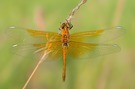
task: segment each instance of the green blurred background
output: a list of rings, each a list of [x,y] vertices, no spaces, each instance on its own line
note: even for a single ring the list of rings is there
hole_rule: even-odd
[[[82,6],[79,10],[75,15],[72,21],[72,23],[74,26],[73,32],[93,30],[95,29],[112,27],[120,25],[126,27],[126,33],[119,39],[114,42],[121,46],[122,50],[118,53],[100,57],[89,60],[80,60],[76,61],[70,60],[67,65],[67,80],[63,83],[61,78],[62,68],[62,60],[50,62],[45,62],[41,65],[28,85],[26,89],[135,89],[135,9],[134,0],[88,0],[86,4]],[[0,3],[0,89],[21,89],[38,61],[39,60],[32,59],[32,57],[24,57],[13,54],[11,52],[9,49],[9,44],[8,39],[4,38],[6,27],[11,26],[16,26],[37,29],[45,29],[43,30],[58,32],[59,24],[64,21],[73,8],[78,4],[80,0],[58,0],[54,1],[48,0],[1,0]]]

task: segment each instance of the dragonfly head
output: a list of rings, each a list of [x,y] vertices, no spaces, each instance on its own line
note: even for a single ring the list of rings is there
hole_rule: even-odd
[[[66,30],[64,29],[68,30],[72,29],[73,25],[69,22],[67,22],[69,21],[65,22],[61,24],[59,29],[62,30]]]

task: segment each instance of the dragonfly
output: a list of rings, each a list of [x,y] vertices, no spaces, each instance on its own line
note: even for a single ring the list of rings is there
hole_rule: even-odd
[[[118,52],[122,49],[116,44],[109,44],[108,42],[113,40],[119,37],[123,34],[123,27],[120,26],[114,27],[107,29],[91,30],[93,31],[78,32],[70,34],[70,31],[73,27],[72,23],[67,21],[61,24],[59,28],[60,32],[60,33],[46,31],[40,30],[26,29],[22,28],[12,27],[9,28],[10,32],[14,32],[12,33],[15,34],[19,36],[16,40],[23,34],[26,34],[21,37],[25,37],[25,39],[23,38],[14,44],[13,45],[12,47],[15,48],[19,48],[24,51],[27,52],[27,49],[32,50],[31,53],[34,53],[42,55],[46,52],[48,52],[47,57],[45,60],[47,59],[49,60],[53,60],[62,59],[63,61],[63,67],[62,80],[65,81],[66,77],[66,64],[67,56],[70,58],[78,60],[79,59],[88,59],[93,58],[95,57],[109,54]],[[22,34],[19,34],[20,33]],[[22,47],[24,48],[21,48]]]

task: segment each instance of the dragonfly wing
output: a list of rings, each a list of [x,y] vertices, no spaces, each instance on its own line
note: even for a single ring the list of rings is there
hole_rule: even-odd
[[[49,41],[60,41],[60,39],[61,35],[57,33],[51,32],[41,31],[29,29],[27,29],[27,32],[32,36],[36,38],[44,38],[44,40]]]
[[[49,42],[45,44],[33,44],[33,46],[35,46],[36,47],[36,50],[33,52],[37,54],[38,53],[38,57],[40,57],[41,58],[44,54],[48,53],[46,56],[47,60],[56,60],[62,58],[63,53],[62,53],[62,43],[61,42]],[[49,52],[49,53],[48,53]]]
[[[118,52],[120,51],[120,47],[118,45],[114,44],[96,44],[86,43],[74,42],[70,42],[69,45],[68,53],[69,57],[73,58],[74,59],[87,59],[95,57],[109,54],[113,53]]]
[[[22,43],[20,42],[25,43],[33,43],[31,42],[35,43],[37,42],[38,43],[46,43],[48,41],[59,41],[61,36],[60,34],[54,32],[50,32],[39,30],[28,29],[17,27],[9,27],[7,30],[7,34],[10,40],[11,38],[13,42],[14,39],[15,42]]]
[[[37,43],[29,45],[27,44],[28,45],[24,44],[26,45],[21,44],[15,45],[12,47],[17,55],[22,56],[31,55],[39,59],[44,55],[45,55],[46,60],[56,60],[61,58],[62,56],[62,43],[57,41],[55,42],[51,42],[43,43],[39,44],[41,43]]]
[[[109,29],[104,29],[92,31],[80,32],[72,34],[71,35],[70,37],[71,41],[81,42],[88,43],[102,43],[113,40],[119,37],[123,34],[124,30],[124,28],[120,26],[116,26],[118,27],[114,27]]]
[[[22,55],[23,57],[23,53],[29,52],[27,53],[33,53],[36,49],[37,51],[37,47],[33,46],[35,44],[46,44],[46,42],[51,41],[55,41],[53,42],[61,40],[60,39],[60,35],[56,33],[52,32],[43,31],[37,30],[28,29],[16,27],[9,27],[6,32],[6,34],[8,38],[11,45],[11,50],[15,53],[19,55]]]

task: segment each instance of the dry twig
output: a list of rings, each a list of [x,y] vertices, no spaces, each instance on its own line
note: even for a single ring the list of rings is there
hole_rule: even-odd
[[[71,22],[71,20],[73,17],[73,16],[78,9],[84,4],[88,1],[86,0],[81,0],[81,1],[72,11],[69,16],[66,20],[69,22]]]
[[[43,55],[36,66],[31,74],[25,84],[22,89],[25,89],[31,79],[35,73],[40,64],[44,61],[45,58],[46,60],[46,55],[50,53],[52,51],[47,50],[43,52],[45,53]]]

